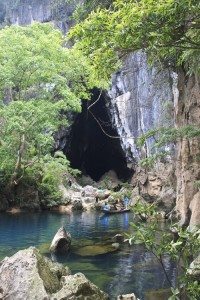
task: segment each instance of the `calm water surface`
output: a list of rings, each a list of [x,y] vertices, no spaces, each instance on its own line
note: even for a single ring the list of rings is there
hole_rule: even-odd
[[[116,299],[116,296],[122,293],[128,293],[135,292],[138,297],[142,300],[147,299],[146,292],[153,290],[167,287],[167,283],[162,270],[152,255],[139,246],[125,246],[116,252],[93,256],[82,256],[76,253],[77,249],[87,245],[107,243],[106,242],[117,233],[124,232],[130,232],[129,222],[134,219],[131,213],[122,214],[107,216],[103,216],[99,213],[89,213],[85,212],[68,215],[48,212],[34,214],[24,213],[15,215],[7,214],[0,214],[0,259],[6,256],[10,256],[20,249],[26,248],[30,246],[36,246],[43,253],[49,256],[48,248],[54,235],[61,226],[65,226],[66,230],[70,232],[72,236],[72,249],[68,255],[62,256],[54,257],[58,262],[62,262],[70,267],[73,273],[82,272],[98,286],[109,294],[111,299]],[[174,268],[166,257],[165,264],[169,273],[173,278]]]

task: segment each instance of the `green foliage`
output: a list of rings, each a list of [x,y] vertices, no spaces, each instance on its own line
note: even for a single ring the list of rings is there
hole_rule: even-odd
[[[19,184],[21,180],[28,180],[34,183],[41,191],[48,191],[54,198],[58,198],[56,191],[63,174],[69,170],[69,164],[63,156],[57,153],[55,157],[50,156],[54,143],[53,134],[62,126],[67,126],[68,122],[66,116],[66,111],[80,111],[81,107],[80,102],[81,99],[88,99],[90,95],[89,89],[95,85],[92,69],[85,58],[77,51],[71,50],[64,47],[65,40],[60,32],[56,30],[49,24],[34,24],[26,27],[12,26],[0,30],[0,46],[1,50],[0,57],[0,171],[3,176],[4,182],[10,184],[11,186]]]
[[[71,31],[70,36],[76,43],[76,47],[80,48],[90,58],[100,74],[109,79],[114,70],[118,67],[118,59],[135,50],[144,49],[148,54],[150,61],[161,61],[171,65],[176,65],[185,64],[190,72],[199,72],[200,42],[199,26],[200,24],[200,3],[196,0],[184,0],[180,1],[172,0],[143,0],[139,1],[131,0],[126,1],[120,0],[115,0],[111,8],[98,9],[90,14],[87,19],[74,27]]]
[[[179,139],[188,138],[186,139],[198,138],[200,135],[200,130],[197,126],[191,125],[187,125],[180,128],[175,128],[171,127],[167,128],[165,127],[153,129],[142,135],[137,139],[137,146],[139,147],[143,147],[146,141],[146,140],[154,138],[154,142],[152,148],[152,152],[154,152],[155,153],[150,156],[146,158],[145,158],[140,161],[141,166],[146,167],[153,167],[153,166],[157,160],[161,160],[166,158],[170,153],[171,152],[163,150],[164,147],[171,144],[176,142]]]
[[[77,21],[75,22],[79,22],[87,18],[87,17],[91,12],[96,10],[99,8],[111,8],[112,6],[113,0],[85,0],[84,3],[77,4],[75,11],[73,14],[73,19]],[[76,5],[77,1],[75,0],[71,0],[71,2],[75,2]]]
[[[55,205],[59,201],[61,197],[61,193],[58,188],[60,184],[65,183],[65,179],[67,179],[69,173],[76,176],[79,172],[70,168],[69,162],[63,154],[63,153],[59,151],[54,154],[54,158],[49,154],[46,155],[37,160],[33,167],[27,170],[25,181],[34,179],[37,188],[41,196],[43,205],[47,206],[51,206]]]
[[[195,181],[194,185],[196,185],[194,186],[200,189],[200,180],[196,180],[198,181]]]
[[[161,265],[165,274],[169,284],[172,288],[172,295],[170,299],[181,299],[181,295],[186,294],[191,299],[198,299],[199,288],[199,283],[194,280],[187,272],[189,266],[192,260],[199,254],[200,238],[200,230],[197,229],[192,231],[188,228],[184,229],[175,224],[170,230],[163,230],[160,228],[160,224],[157,217],[158,212],[155,209],[155,205],[142,204],[138,202],[133,208],[135,215],[144,216],[149,222],[140,222],[131,224],[134,230],[133,234],[129,238],[129,242],[133,244],[143,244],[146,248],[149,251],[153,254]],[[175,263],[176,267],[176,282],[175,287],[172,282],[166,269],[164,262],[164,258],[167,254]],[[175,235],[173,236],[172,231]]]

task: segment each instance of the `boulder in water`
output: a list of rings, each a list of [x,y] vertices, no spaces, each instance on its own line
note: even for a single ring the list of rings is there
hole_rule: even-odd
[[[113,238],[113,241],[116,243],[123,243],[124,241],[124,235],[120,234],[116,234]]]
[[[50,247],[50,251],[53,252],[60,253],[64,253],[68,252],[71,244],[71,237],[70,233],[66,232],[65,228],[63,227],[61,227],[57,232],[53,239]]]

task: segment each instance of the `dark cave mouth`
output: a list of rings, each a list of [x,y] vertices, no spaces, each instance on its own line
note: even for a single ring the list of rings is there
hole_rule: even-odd
[[[72,168],[78,169],[83,173],[81,174],[89,176],[95,181],[99,181],[103,175],[111,170],[115,171],[119,179],[123,181],[128,180],[133,172],[127,167],[126,160],[119,138],[112,138],[108,136],[118,137],[117,131],[111,124],[110,116],[106,105],[107,99],[105,94],[102,94],[98,102],[93,105],[91,108],[92,115],[88,109],[88,107],[98,99],[99,95],[99,90],[94,88],[92,95],[91,101],[82,101],[82,112],[76,116],[75,120],[72,126],[70,137],[70,143],[64,151],[71,164]]]

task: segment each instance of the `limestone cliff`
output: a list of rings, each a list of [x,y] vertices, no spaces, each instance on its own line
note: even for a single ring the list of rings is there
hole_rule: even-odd
[[[179,70],[178,74],[168,69],[161,69],[148,66],[147,59],[144,53],[140,52],[129,55],[121,70],[113,76],[112,89],[108,92],[111,99],[110,108],[113,122],[115,125],[121,138],[121,142],[127,158],[127,162],[133,162],[139,158],[151,155],[153,142],[152,140],[147,141],[144,149],[139,150],[136,145],[136,139],[140,135],[155,127],[173,125],[179,128],[185,125],[191,125],[200,126],[200,79],[196,76],[186,76],[184,70]],[[154,169],[148,172],[138,167],[132,181],[139,189],[139,193],[144,199],[153,201],[153,199],[161,200],[167,208],[173,207],[173,199],[176,199],[176,210],[183,226],[189,224],[192,226],[200,224],[200,193],[196,183],[200,178],[200,138],[194,138],[192,139],[183,139],[176,142],[175,153],[171,147],[171,155],[172,161],[163,167],[163,164],[157,164]],[[175,175],[173,168],[174,163]]]
[[[199,179],[200,181],[200,138],[194,138],[189,140],[185,139],[179,140],[177,143],[176,172],[177,182],[177,195],[176,208],[180,215],[182,224],[187,224],[190,222],[190,226],[200,224],[200,193],[196,184]],[[183,71],[179,73],[178,87],[179,93],[175,107],[175,118],[176,126],[179,127],[186,125],[193,125],[200,126],[200,79],[196,76],[187,77]]]
[[[147,141],[143,150],[137,148],[136,144],[136,140],[140,135],[145,133],[149,130],[158,127],[172,125],[173,123],[173,101],[174,97],[173,92],[173,87],[176,85],[174,72],[169,69],[164,69],[160,66],[150,67],[148,64],[146,54],[140,50],[139,52],[131,54],[127,57],[121,70],[113,76],[111,89],[109,93],[111,100],[110,108],[112,116],[112,120],[116,127],[121,138],[122,145],[127,157],[127,160],[131,162],[136,158],[137,159],[143,157],[152,153],[152,140]]]
[[[53,21],[57,27],[61,29],[63,32],[67,32],[72,22],[70,18],[74,9],[73,5],[64,1],[40,0],[20,0],[16,1],[8,0],[3,0],[5,13],[2,17],[4,16],[4,21],[6,24],[10,24],[25,25],[30,24],[35,21],[38,22],[48,22]],[[79,0],[77,0],[78,4]]]

